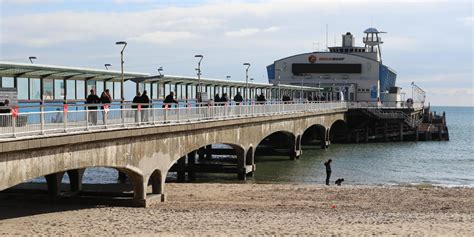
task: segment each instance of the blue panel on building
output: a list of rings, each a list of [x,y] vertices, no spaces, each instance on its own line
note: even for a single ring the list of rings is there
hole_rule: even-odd
[[[275,79],[275,66],[276,65],[272,64],[268,66],[267,67],[267,71],[269,82],[269,83],[273,83],[273,82]]]
[[[394,87],[396,82],[396,78],[397,74],[393,70],[386,66],[381,64],[380,67],[379,75],[380,81],[380,92],[382,93],[386,91],[389,91],[390,87]]]

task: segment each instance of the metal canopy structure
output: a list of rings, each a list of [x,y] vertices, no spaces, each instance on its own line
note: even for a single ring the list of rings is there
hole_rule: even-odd
[[[193,77],[176,76],[168,75],[156,75],[158,76],[143,77],[130,79],[137,83],[151,83],[168,84],[166,83],[189,85],[198,85],[198,79]],[[278,85],[265,83],[248,83],[248,88],[263,89],[274,89],[279,87],[283,90],[310,91],[316,91],[322,88],[313,87],[288,85],[282,84]],[[228,87],[245,88],[247,84],[244,82],[224,80],[205,78],[201,78],[201,84],[204,86],[221,86]]]
[[[23,63],[1,62],[0,60],[0,77],[15,77],[47,79],[76,80],[98,80],[117,81],[121,81],[121,71],[114,71],[73,67],[55,66],[51,65],[31,64]],[[134,78],[148,77],[150,75],[145,73],[124,72],[124,79],[127,80]]]

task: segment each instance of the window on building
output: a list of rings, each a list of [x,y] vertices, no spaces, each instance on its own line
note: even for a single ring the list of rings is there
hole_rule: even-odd
[[[29,99],[28,90],[28,78],[17,78],[17,93],[18,99],[23,100],[27,100]]]

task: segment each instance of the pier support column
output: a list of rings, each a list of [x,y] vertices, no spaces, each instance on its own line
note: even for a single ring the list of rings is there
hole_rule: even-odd
[[[165,181],[166,179],[166,173],[168,172],[163,172],[159,170],[155,170],[151,176],[150,175],[150,180],[152,187],[152,194],[155,195],[160,195],[161,202],[167,201],[166,200],[166,196],[164,192]]]
[[[61,182],[65,172],[57,172],[59,173],[50,174],[45,176],[47,184],[48,191],[48,195],[49,195],[51,199],[56,200],[60,194],[61,190]]]
[[[245,170],[247,178],[248,177],[253,177],[256,169],[255,162],[255,153],[251,147],[247,152],[245,156],[246,158],[246,165]],[[252,170],[249,172],[247,172],[248,167]]]
[[[400,134],[399,141],[402,142],[403,140],[403,122],[401,122],[400,125]]]
[[[186,173],[185,172],[186,161],[186,157],[181,157],[177,162],[177,182],[185,182]]]
[[[369,126],[367,126],[365,130],[365,142],[369,142]]]
[[[118,179],[120,183],[125,183],[127,179],[127,178],[126,174],[120,171],[118,171]]]
[[[194,181],[196,178],[195,166],[196,160],[196,151],[192,151],[187,155],[188,175],[188,180],[190,181]]]
[[[212,159],[212,145],[209,145],[205,147],[205,159],[210,160]]]
[[[383,137],[385,142],[389,141],[388,140],[388,124],[389,123],[385,122],[383,124]]]
[[[247,152],[245,150],[243,151],[236,151],[237,155],[237,170],[238,180],[246,180],[246,158],[246,154],[250,152],[253,153],[253,149],[251,146]]]
[[[202,147],[198,149],[198,159],[200,160],[204,160],[205,158],[205,147]]]
[[[419,141],[419,127],[415,127],[415,141]]]
[[[82,191],[82,180],[85,169],[74,169],[76,170],[71,170],[67,171],[70,183],[70,192],[74,192],[74,193]]]
[[[292,160],[299,159],[302,153],[301,148],[301,137],[302,136],[298,135],[295,140],[290,141],[290,150],[289,148],[290,155],[290,159]]]

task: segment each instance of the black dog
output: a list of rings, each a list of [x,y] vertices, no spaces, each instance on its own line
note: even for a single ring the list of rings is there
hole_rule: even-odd
[[[341,183],[345,180],[342,178],[340,178],[336,180],[335,183],[337,186],[341,186]]]

